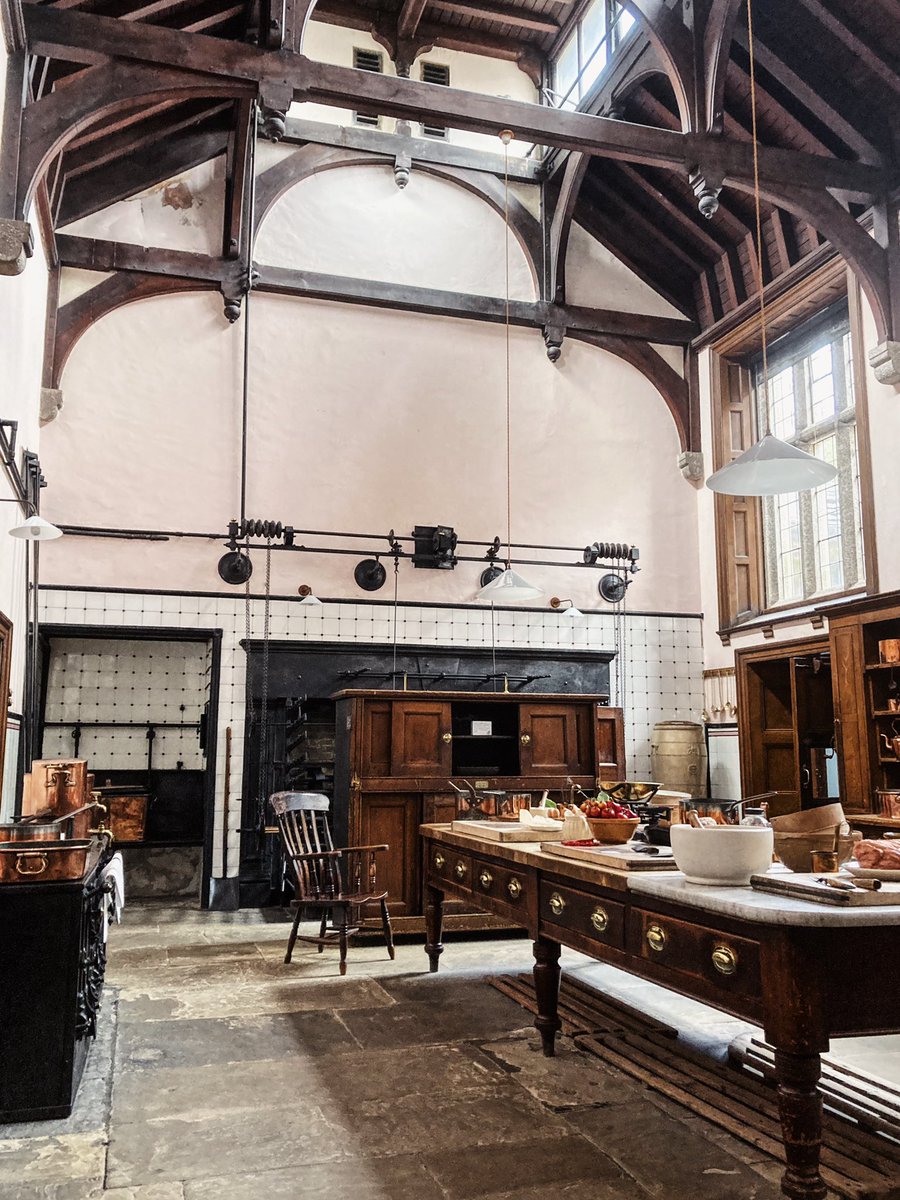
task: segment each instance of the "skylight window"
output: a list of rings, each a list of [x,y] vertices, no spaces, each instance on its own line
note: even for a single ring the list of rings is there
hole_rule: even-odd
[[[598,82],[618,46],[634,25],[634,17],[615,0],[592,0],[581,16],[568,38],[561,48],[554,64],[554,87],[550,97],[554,106],[570,109],[578,108]]]

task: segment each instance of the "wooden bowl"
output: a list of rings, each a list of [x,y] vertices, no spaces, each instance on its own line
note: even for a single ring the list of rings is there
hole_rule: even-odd
[[[789,870],[804,873],[812,871],[811,852],[816,851],[831,851],[834,847],[834,830],[802,833],[783,832],[776,830],[774,834],[774,854]],[[838,843],[838,864],[848,861],[851,856],[855,845],[863,837],[859,830],[840,836]]]
[[[838,801],[816,808],[792,812],[772,817],[770,823],[777,833],[810,834],[825,830],[833,831],[835,827],[843,822],[845,818],[842,806]],[[822,848],[815,845],[816,849]]]
[[[624,844],[630,840],[640,824],[640,818],[588,818],[588,822],[595,840],[603,844],[612,845]]]

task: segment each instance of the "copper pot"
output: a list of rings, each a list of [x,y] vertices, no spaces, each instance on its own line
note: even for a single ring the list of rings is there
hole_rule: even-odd
[[[62,840],[62,828],[60,823],[53,821],[35,823],[21,821],[17,822],[0,824],[0,843],[31,841],[49,842]]]

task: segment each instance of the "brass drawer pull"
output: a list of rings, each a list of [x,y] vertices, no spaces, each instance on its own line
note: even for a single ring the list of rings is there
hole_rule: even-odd
[[[598,904],[592,911],[590,920],[593,927],[596,932],[601,933],[605,932],[609,924],[609,916],[607,910]]]
[[[466,865],[461,861],[456,864],[454,869],[454,873],[459,880],[464,879],[467,871]]]
[[[442,869],[445,864],[445,857],[442,852],[437,852],[434,856],[434,865],[438,870]]]
[[[447,732],[442,735],[442,739],[444,743],[450,743],[452,740],[452,734],[449,732]]]
[[[482,887],[486,891],[490,889],[493,883],[493,876],[487,869],[483,869],[479,875],[479,882]]]
[[[527,733],[523,733],[520,739],[522,744],[526,746],[530,744],[531,740],[531,736]]]
[[[723,975],[728,976],[735,974],[738,964],[738,957],[736,952],[730,947],[726,945],[717,945],[712,952],[712,962],[715,969]]]
[[[646,940],[648,945],[653,952],[660,953],[664,950],[667,942],[667,935],[664,929],[658,925],[653,924],[648,927],[646,934]]]
[[[561,894],[554,892],[549,899],[549,906],[554,915],[560,916],[566,907],[566,902]]]
[[[523,890],[523,886],[521,882],[518,878],[511,878],[507,885],[507,890],[512,900],[518,900],[522,894]]]

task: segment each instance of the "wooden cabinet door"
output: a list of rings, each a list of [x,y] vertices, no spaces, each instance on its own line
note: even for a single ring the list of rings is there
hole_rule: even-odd
[[[391,773],[397,776],[426,778],[445,777],[451,774],[452,756],[451,712],[449,702],[429,700],[404,700],[393,701],[391,732]]]
[[[870,769],[866,701],[863,680],[864,659],[861,628],[857,625],[835,625],[830,630],[831,662],[834,708],[835,743],[838,756],[840,795],[843,806],[850,810],[868,809],[871,805],[873,785]]]
[[[614,782],[625,778],[624,727],[623,711],[619,708],[613,708],[595,703],[593,724],[594,742],[594,766],[588,767],[587,773],[593,773],[595,767],[596,777],[606,782]]]
[[[390,776],[391,771],[392,704],[390,700],[368,700],[364,701],[359,766],[359,773],[362,778]]]
[[[520,767],[522,775],[578,774],[593,773],[590,762],[585,771],[579,751],[579,709],[584,707],[568,703],[522,703],[520,710]]]
[[[377,876],[379,889],[387,889],[390,913],[399,917],[420,913],[419,827],[421,820],[421,796],[417,793],[368,793],[361,796],[361,843],[367,845],[388,844],[389,850],[378,855]]]

